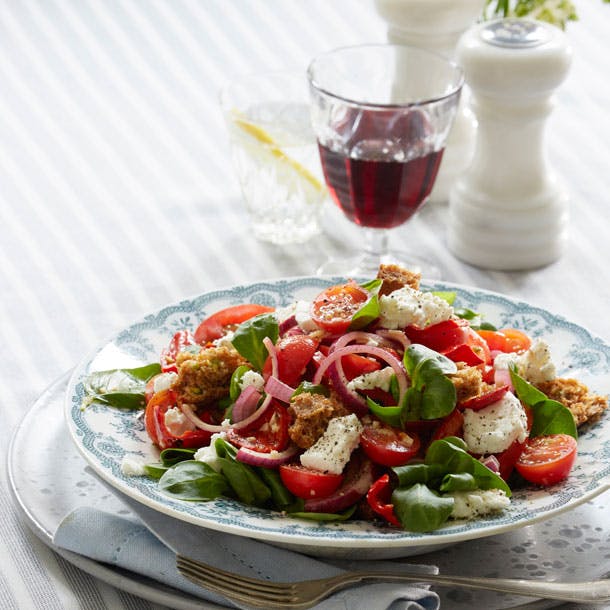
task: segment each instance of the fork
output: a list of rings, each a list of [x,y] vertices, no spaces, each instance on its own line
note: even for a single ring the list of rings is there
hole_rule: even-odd
[[[309,608],[334,593],[351,585],[366,582],[417,582],[487,590],[562,601],[598,603],[610,601],[610,579],[584,582],[573,582],[565,583],[518,579],[472,577],[419,574],[398,574],[369,571],[352,571],[326,578],[293,582],[275,582],[237,575],[177,554],[176,564],[180,573],[192,582],[232,600],[268,610],[272,608],[301,609]]]

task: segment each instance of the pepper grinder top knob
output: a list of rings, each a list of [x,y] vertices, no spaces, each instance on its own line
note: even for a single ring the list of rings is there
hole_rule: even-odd
[[[545,23],[521,19],[504,19],[475,25],[462,36],[457,46],[456,57],[464,68],[466,82],[472,91],[471,105],[479,123],[473,161],[454,186],[450,194],[448,241],[450,249],[460,258],[474,265],[494,269],[514,270],[539,267],[554,261],[560,256],[565,241],[567,222],[567,196],[547,162],[543,144],[544,127],[552,106],[554,92],[566,78],[571,62],[571,49],[562,31]]]

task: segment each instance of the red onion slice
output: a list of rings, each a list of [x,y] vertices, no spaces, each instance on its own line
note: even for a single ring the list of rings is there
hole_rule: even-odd
[[[282,464],[289,462],[295,456],[300,452],[299,446],[292,445],[281,452],[273,451],[269,453],[265,453],[252,450],[248,448],[242,447],[237,451],[236,459],[242,462],[253,466],[257,466],[269,468],[276,468]]]
[[[350,345],[337,349],[330,353],[321,363],[313,379],[313,384],[319,384],[323,376],[332,364],[336,364],[338,371],[341,366],[340,361],[343,356],[354,353],[363,354],[369,354],[376,357],[390,365],[396,374],[399,390],[399,405],[408,387],[408,382],[406,374],[402,364],[394,355],[379,347],[368,345]]]
[[[266,393],[283,402],[289,403],[295,389],[281,381],[276,376],[270,376],[265,385],[265,391]]]
[[[500,463],[495,455],[490,455],[480,459],[480,462],[488,468],[494,473],[499,474],[500,472]]]
[[[273,342],[269,337],[265,337],[262,342],[266,348],[271,359],[272,370],[271,375],[277,379],[279,371],[278,366],[277,351],[275,346]]]
[[[376,331],[376,334],[385,339],[399,344],[406,350],[411,344],[411,342],[402,330],[389,330],[381,329]]]
[[[216,425],[205,422],[198,417],[195,412],[193,407],[187,404],[183,404],[179,407],[184,414],[197,428],[208,431],[213,433],[220,432],[223,430],[226,430],[227,426],[223,425]]]
[[[248,385],[243,389],[233,406],[232,413],[232,418],[234,422],[238,422],[244,420],[255,412],[262,395],[254,385]]]
[[[510,371],[507,369],[494,369],[494,383],[498,386],[508,385],[509,391],[514,391],[514,386],[513,388],[512,380],[510,375]]]

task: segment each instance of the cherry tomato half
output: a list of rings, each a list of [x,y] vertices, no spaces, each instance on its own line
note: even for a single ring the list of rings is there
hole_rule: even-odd
[[[249,319],[257,315],[274,311],[274,308],[258,304],[240,304],[242,305],[231,306],[217,312],[202,321],[196,330],[194,334],[195,341],[199,344],[204,344],[219,338],[225,334],[227,329],[236,326]]]
[[[269,453],[273,451],[282,451],[287,447],[289,440],[288,430],[289,418],[287,410],[278,402],[274,401],[267,411],[264,420],[260,423],[256,429],[235,430],[231,427],[227,432],[227,440],[232,444],[262,453]]]
[[[175,362],[177,354],[190,345],[196,345],[195,337],[187,330],[181,330],[174,335],[167,348],[162,350],[160,360],[162,372],[177,372],[177,368]]]
[[[292,387],[296,387],[300,382],[303,375],[308,364],[314,355],[320,342],[308,335],[286,335],[278,341],[276,348],[278,367],[278,378],[283,382]],[[266,379],[271,373],[272,367],[270,358],[268,358],[263,369],[263,373]]]
[[[460,410],[456,408],[448,415],[443,418],[433,432],[431,437],[431,441],[438,440],[451,436],[459,437],[463,437],[463,429],[464,417]]]
[[[328,332],[335,334],[341,334],[347,331],[354,315],[366,302],[369,298],[369,293],[354,282],[350,282],[346,284],[329,287],[319,294],[312,303],[312,318],[317,325]]]
[[[519,330],[511,328],[508,328],[495,331],[485,330],[478,330],[477,332],[485,341],[491,351],[499,351],[507,353],[512,352],[519,352],[526,351],[531,345],[531,340],[526,334]]]
[[[286,488],[294,495],[304,499],[321,498],[329,496],[338,489],[343,480],[343,475],[319,471],[307,468],[299,464],[284,464],[279,467],[279,471],[281,479]]]
[[[405,464],[418,453],[420,446],[420,441],[418,436],[413,433],[407,433],[382,424],[374,426],[370,425],[364,427],[360,440],[363,450],[372,461],[378,464],[390,467],[397,466]]]
[[[546,486],[559,482],[567,477],[575,461],[577,452],[577,442],[572,436],[565,434],[554,434],[546,436],[535,437],[527,440],[524,448],[515,466],[520,475],[531,483]]]
[[[359,376],[382,369],[381,363],[373,358],[357,354],[347,354],[341,358],[341,363],[345,375],[348,381],[350,381]],[[313,361],[317,368],[329,352],[329,347],[325,345],[320,345],[317,352],[313,355]]]
[[[172,434],[165,424],[165,415],[167,410],[176,406],[176,398],[175,393],[170,389],[156,392],[148,402],[145,412],[145,428],[153,443],[161,449],[174,447],[198,448],[208,444],[211,437],[211,433],[200,429],[190,430],[179,436]],[[202,419],[207,419],[203,415]]]

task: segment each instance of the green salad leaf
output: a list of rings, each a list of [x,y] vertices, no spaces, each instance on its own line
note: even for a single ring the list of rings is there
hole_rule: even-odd
[[[361,287],[368,291],[370,296],[364,304],[353,316],[349,328],[350,331],[364,328],[379,317],[380,313],[378,294],[382,284],[382,279],[375,279],[361,285]]]
[[[134,368],[115,369],[93,372],[85,379],[86,405],[95,402],[121,409],[130,410],[142,409],[146,406],[145,395],[146,384],[151,378],[161,373],[161,366],[157,362],[140,367]]]
[[[262,342],[265,337],[269,337],[273,343],[276,343],[279,336],[279,326],[275,316],[271,313],[264,313],[251,318],[239,325],[234,334],[232,339],[232,343],[236,350],[247,360],[253,365],[256,370],[262,371],[263,367],[268,355],[267,349]]]

